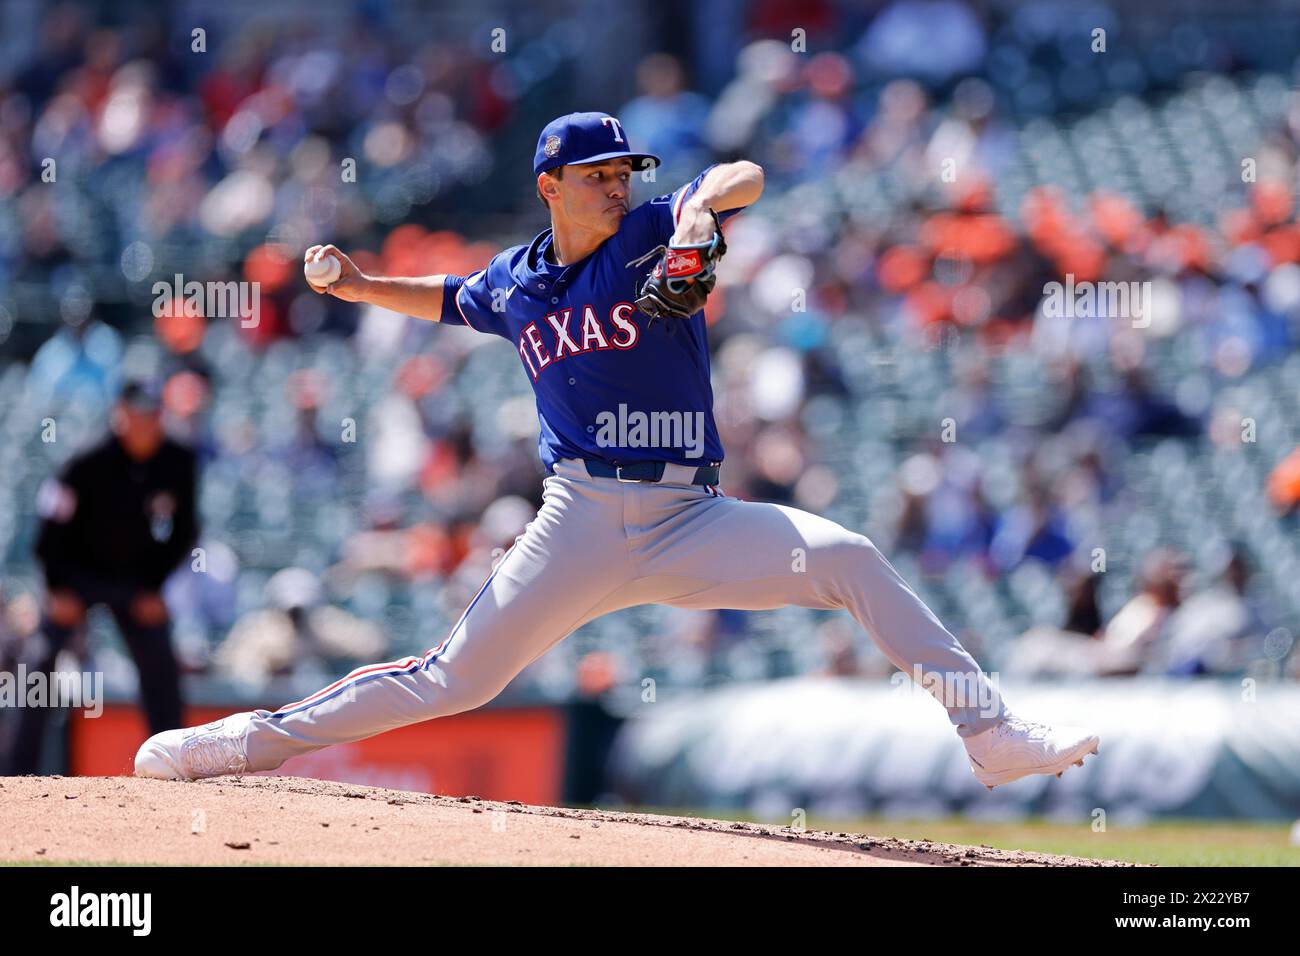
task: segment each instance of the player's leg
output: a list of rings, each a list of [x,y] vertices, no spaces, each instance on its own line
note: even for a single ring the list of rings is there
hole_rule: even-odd
[[[226,719],[221,727],[208,727],[208,733],[173,731],[147,742],[136,759],[136,773],[153,776],[208,776],[222,773],[275,769],[288,758],[338,743],[363,739],[395,728],[476,708],[495,697],[524,667],[590,617],[594,609],[609,606],[611,598],[633,574],[624,533],[621,487],[551,477],[546,480],[544,506],[496,567],[442,642],[421,656],[361,668],[308,697],[273,712],[262,710]],[[178,767],[176,753],[186,744],[179,734],[189,734],[195,741],[185,753],[190,763]]]
[[[693,579],[697,584],[664,602],[683,608],[772,609],[788,605],[825,609],[845,608],[861,624],[892,663],[940,700],[960,736],[973,736],[995,725],[1004,714],[1000,696],[979,665],[910,587],[871,540],[828,519],[791,507],[724,497],[707,497],[660,489],[646,495],[643,516],[648,540],[671,542],[671,547],[643,547],[648,573]]]
[[[625,584],[632,572],[621,533],[621,510],[609,488],[548,478],[545,505],[493,571],[441,643],[420,657],[363,668],[309,697],[272,713],[260,712],[250,725],[248,754],[251,769],[272,769],[289,757],[335,743],[359,739],[409,724],[473,709],[493,699],[526,666],[586,620],[589,612]]]
[[[941,703],[964,743],[976,778],[991,788],[1032,774],[1058,774],[1098,749],[1099,737],[1086,728],[1048,725],[1022,719],[1008,711],[998,691],[969,654],[906,583],[870,540],[826,519],[794,508],[722,497],[712,498],[681,489],[661,488],[647,493],[640,509],[642,573],[660,574],[678,590],[664,602],[687,608],[768,609],[790,604],[816,608],[845,608],[858,620],[896,667],[917,681]]]
[[[47,596],[39,629],[19,648],[17,663],[27,675],[42,673],[52,687],[54,669],[59,652],[68,645],[85,625],[86,603],[81,596],[70,591],[56,591]],[[7,765],[0,769],[9,774],[37,773],[41,768],[41,757],[53,701],[47,701],[48,706],[30,706],[19,708]]]
[[[116,600],[109,606],[138,671],[141,701],[151,735],[183,723],[179,668],[171,638],[171,622],[169,617],[141,619],[139,607]]]

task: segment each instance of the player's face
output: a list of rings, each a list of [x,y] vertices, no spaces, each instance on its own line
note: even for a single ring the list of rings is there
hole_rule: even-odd
[[[162,442],[164,435],[160,413],[156,411],[148,411],[135,408],[124,402],[118,402],[113,419],[113,426],[120,442],[129,455],[138,460],[144,460],[153,456]]]
[[[563,179],[556,184],[561,187],[561,209],[573,226],[605,235],[613,235],[630,209],[632,162],[628,159],[618,159],[599,163],[566,167]]]

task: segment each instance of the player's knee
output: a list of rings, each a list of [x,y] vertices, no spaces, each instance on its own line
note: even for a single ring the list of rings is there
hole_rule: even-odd
[[[443,716],[473,710],[486,704],[499,695],[504,689],[505,685],[498,680],[490,680],[475,676],[458,674],[454,672],[444,672],[437,693],[430,697],[429,703],[436,712],[433,716]]]
[[[463,711],[476,709],[485,705],[494,699],[504,690],[504,686],[493,685],[481,685],[470,688],[458,697]]]
[[[865,536],[857,533],[850,533],[819,550],[811,557],[810,566],[814,561],[823,565],[823,572],[830,581],[849,581],[858,579],[879,565],[882,558],[881,553],[873,542]]]
[[[838,568],[855,568],[867,562],[874,562],[880,556],[880,552],[872,541],[866,536],[856,533],[848,533],[841,539],[830,545],[826,550],[831,561]]]

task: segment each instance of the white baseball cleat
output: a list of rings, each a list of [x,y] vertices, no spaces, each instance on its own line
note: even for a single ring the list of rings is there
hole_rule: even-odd
[[[136,776],[161,779],[190,781],[210,777],[247,772],[246,731],[252,711],[233,715],[205,725],[162,732],[149,738],[137,752],[134,765]]]
[[[964,740],[973,771],[977,779],[989,788],[1035,774],[1056,774],[1059,778],[1063,771],[1072,765],[1082,766],[1084,755],[1098,753],[1100,736],[1084,728],[1065,726],[1055,727],[1009,715],[996,726]]]

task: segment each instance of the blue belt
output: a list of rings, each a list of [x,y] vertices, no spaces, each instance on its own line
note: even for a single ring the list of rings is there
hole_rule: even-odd
[[[583,459],[588,474],[594,477],[613,477],[624,482],[657,482],[662,479],[667,463],[660,461],[646,461],[629,463],[617,466],[598,459]],[[719,482],[720,468],[716,465],[698,467],[689,483],[701,485],[715,485]]]

